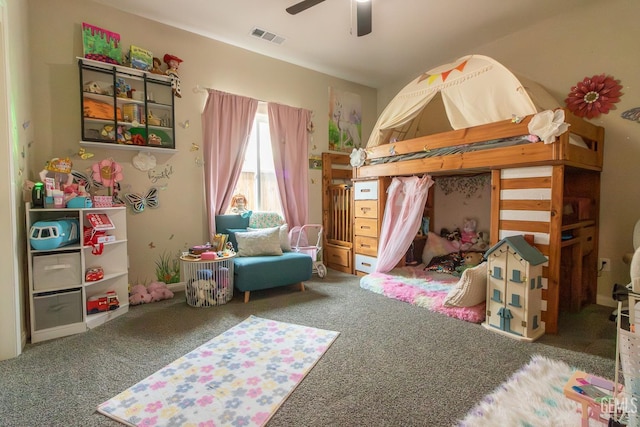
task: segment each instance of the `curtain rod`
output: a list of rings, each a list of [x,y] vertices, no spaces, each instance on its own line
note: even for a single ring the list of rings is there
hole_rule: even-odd
[[[208,93],[208,91],[214,89],[212,88],[202,86],[198,83],[193,89],[194,94],[195,93]],[[268,103],[271,101],[258,100],[258,102]],[[313,110],[310,110],[306,109],[313,115],[311,116],[315,115]],[[297,108],[305,108],[303,107],[294,107]]]

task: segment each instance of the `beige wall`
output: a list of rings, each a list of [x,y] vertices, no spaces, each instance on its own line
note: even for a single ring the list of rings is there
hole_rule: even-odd
[[[147,174],[134,169],[130,162],[136,152],[95,149],[93,159],[84,162],[79,157],[72,158],[75,169],[82,170],[97,159],[112,157],[124,166],[123,191],[142,193],[153,185],[160,186],[160,208],[139,214],[128,214],[128,231],[130,262],[129,278],[131,283],[155,280],[155,262],[164,250],[173,253],[204,241],[207,235],[205,209],[203,201],[203,168],[196,164],[201,151],[191,151],[192,144],[202,145],[200,116],[207,95],[193,90],[197,85],[312,110],[315,130],[309,153],[318,154],[328,149],[328,94],[329,86],[361,95],[363,110],[363,136],[368,135],[376,119],[376,93],[374,89],[355,84],[260,55],[87,1],[77,0],[29,0],[30,34],[38,43],[32,43],[31,56],[33,65],[34,119],[36,127],[36,143],[30,148],[34,158],[30,172],[31,178],[50,157],[72,156],[78,152],[80,136],[79,82],[76,57],[82,55],[81,24],[85,22],[119,33],[125,50],[132,44],[148,49],[158,57],[170,52],[184,60],[179,69],[183,97],[176,100],[175,118],[177,123],[191,122],[188,128],[176,126],[176,154],[154,154],[159,162],[155,172],[172,171],[169,178],[160,179],[154,184]],[[310,169],[309,196],[310,222],[321,222],[321,171]]]
[[[634,183],[640,182],[640,124],[620,118],[620,114],[628,109],[640,107],[640,87],[637,75],[640,65],[640,57],[638,53],[640,2],[632,0],[609,0],[590,4],[583,8],[578,8],[564,16],[555,18],[478,48],[472,48],[464,54],[476,53],[492,57],[514,72],[544,85],[558,100],[563,101],[572,86],[585,77],[606,73],[621,81],[624,93],[615,110],[591,121],[605,128],[604,168],[601,177],[601,213],[599,257],[612,259],[612,271],[602,273],[598,283],[598,303],[612,305],[611,290],[614,283],[629,284],[629,266],[622,262],[622,255],[633,250],[631,237],[634,224],[640,217],[640,198]],[[407,80],[379,89],[379,109],[381,112],[396,92],[416,76],[407,76]],[[440,64],[431,64],[426,59],[425,70]],[[527,22],[523,16],[523,26]]]
[[[31,110],[29,76],[27,20],[27,8],[25,3],[19,0],[0,0],[0,151],[2,159],[2,177],[0,181],[0,227],[3,231],[0,241],[0,290],[2,295],[0,305],[0,360],[10,358],[19,355],[26,340],[25,290],[23,277],[26,255],[24,213],[21,191],[26,162],[25,151],[28,144],[33,138],[33,128],[31,124]]]

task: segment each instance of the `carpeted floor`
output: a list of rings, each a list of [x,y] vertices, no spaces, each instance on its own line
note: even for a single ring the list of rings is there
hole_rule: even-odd
[[[27,346],[19,358],[0,362],[0,418],[5,426],[113,426],[119,424],[95,411],[98,405],[252,315],[275,320],[340,332],[340,336],[269,422],[269,426],[316,426],[339,425],[364,426],[443,426],[455,424],[486,395],[529,362],[533,354],[539,354],[603,377],[614,378],[615,324],[608,320],[610,308],[590,307],[577,315],[561,315],[559,336],[546,335],[534,343],[523,343],[487,330],[480,325],[454,319],[361,289],[357,277],[331,271],[323,280],[315,277],[307,283],[307,292],[301,292],[295,286],[252,293],[250,302],[244,305],[240,294],[227,304],[209,308],[194,308],[187,305],[182,292],[173,299],[131,308],[127,314],[85,333]]]

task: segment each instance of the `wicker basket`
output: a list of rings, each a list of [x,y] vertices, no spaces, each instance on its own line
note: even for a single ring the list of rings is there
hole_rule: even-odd
[[[200,261],[191,261],[181,258],[181,271],[182,279],[185,283],[185,288],[186,300],[189,305],[195,307],[209,307],[224,304],[230,301],[233,296],[233,282],[234,270],[233,257],[227,257],[214,260]]]

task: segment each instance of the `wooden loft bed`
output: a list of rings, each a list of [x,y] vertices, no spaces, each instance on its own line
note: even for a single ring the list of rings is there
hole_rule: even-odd
[[[322,217],[324,231],[323,254],[323,260],[329,268],[352,274],[353,270],[353,249],[352,186],[351,180],[353,172],[350,163],[350,158],[348,154],[328,153],[322,153],[322,183],[323,187],[322,202]]]
[[[483,173],[491,173],[491,245],[507,236],[517,234],[534,234],[534,245],[549,259],[542,272],[546,281],[543,291],[543,319],[547,333],[558,333],[558,315],[560,311],[578,311],[585,305],[597,302],[597,260],[600,190],[600,181],[604,144],[604,129],[583,120],[565,110],[565,120],[571,127],[553,143],[522,143],[494,148],[487,142],[529,134],[527,126],[533,116],[528,116],[518,123],[509,120],[366,148],[367,156],[366,164],[354,170],[355,181],[425,173],[435,176]],[[432,208],[437,212],[437,199]]]

